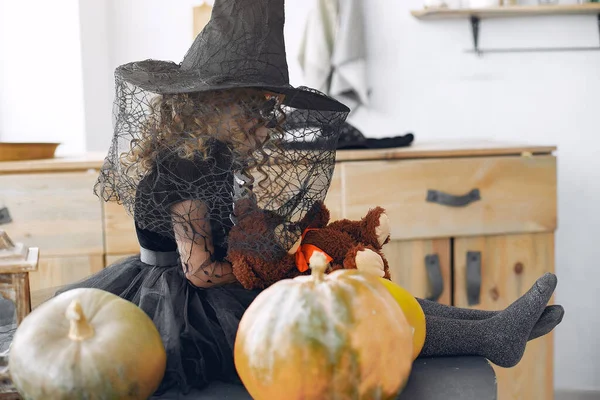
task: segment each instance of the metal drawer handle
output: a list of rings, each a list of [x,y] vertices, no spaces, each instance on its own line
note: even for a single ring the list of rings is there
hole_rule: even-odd
[[[437,254],[433,254],[425,256],[425,265],[431,287],[431,295],[427,297],[427,300],[434,301],[438,301],[443,292],[444,288],[444,283],[440,265],[439,258]]]
[[[472,190],[468,193],[461,196],[457,196],[446,193],[440,191],[429,189],[427,193],[426,201],[443,205],[454,207],[461,207],[466,206],[473,202],[477,201],[481,199],[480,191],[477,188]]]
[[[9,211],[7,207],[0,207],[0,225],[5,224],[11,223],[12,221]]]
[[[467,254],[467,267],[466,274],[467,300],[470,307],[480,303],[480,298],[482,278],[481,271],[481,252],[468,251]]]

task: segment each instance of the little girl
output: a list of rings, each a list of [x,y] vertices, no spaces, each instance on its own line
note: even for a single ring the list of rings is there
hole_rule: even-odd
[[[191,93],[151,95],[143,123],[134,123],[128,110],[117,117],[117,127],[128,135],[135,131],[136,135],[128,140],[118,137],[108,158],[96,187],[97,192],[106,199],[118,199],[132,212],[141,249],[139,255],[122,260],[85,280],[66,287],[62,291],[80,287],[94,287],[109,291],[138,305],[152,318],[162,336],[167,352],[167,372],[160,391],[177,384],[185,393],[192,387],[201,387],[213,380],[237,380],[232,354],[238,324],[245,310],[259,292],[245,289],[236,281],[226,257],[228,233],[235,221],[234,200],[248,195],[264,208],[269,208],[291,221],[293,216],[301,215],[313,199],[300,201],[297,207],[286,211],[279,206],[281,199],[293,197],[294,190],[286,173],[302,178],[293,183],[307,188],[320,186],[318,200],[323,198],[329,177],[333,164],[313,162],[293,163],[302,151],[288,151],[283,148],[286,141],[284,95],[253,88],[234,88]],[[123,91],[129,84],[119,82]],[[310,150],[319,160],[316,150]],[[273,190],[282,192],[275,197]]]

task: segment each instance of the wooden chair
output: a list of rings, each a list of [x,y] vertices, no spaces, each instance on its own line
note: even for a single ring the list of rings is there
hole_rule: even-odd
[[[16,315],[16,322],[18,326],[31,311],[31,297],[29,283],[29,272],[37,270],[39,258],[39,248],[29,248],[22,243],[13,243],[5,231],[0,230],[0,294],[3,298],[11,300],[15,303]]]
[[[16,315],[16,326],[20,325],[23,320],[31,311],[31,298],[29,282],[29,272],[37,270],[39,258],[39,248],[29,248],[21,243],[14,244],[6,232],[0,230],[0,295],[5,299],[13,301],[15,305]],[[8,349],[0,357],[0,399],[5,400],[15,400],[20,398],[14,387],[10,381],[7,370],[7,361]]]

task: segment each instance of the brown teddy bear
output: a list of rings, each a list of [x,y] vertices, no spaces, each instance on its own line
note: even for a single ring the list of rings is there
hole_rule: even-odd
[[[259,209],[248,198],[236,202],[235,213],[238,218],[229,235],[229,250],[227,258],[233,265],[233,272],[239,282],[247,289],[263,289],[280,280],[310,273],[307,263],[313,251],[320,250],[325,253],[330,263],[329,272],[339,269],[356,269],[367,270],[382,277],[390,278],[387,260],[381,250],[390,239],[388,218],[381,206],[371,209],[359,222],[345,219],[329,223],[330,212],[322,202],[315,203],[302,220],[296,223],[292,230],[302,235],[291,248],[285,248],[279,234],[282,220],[274,213]]]

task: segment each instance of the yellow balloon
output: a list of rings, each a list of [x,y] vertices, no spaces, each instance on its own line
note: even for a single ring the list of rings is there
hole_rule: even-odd
[[[418,301],[408,291],[397,284],[387,279],[379,278],[401,307],[409,323],[413,330],[413,360],[418,357],[425,343],[426,329],[425,315]]]

